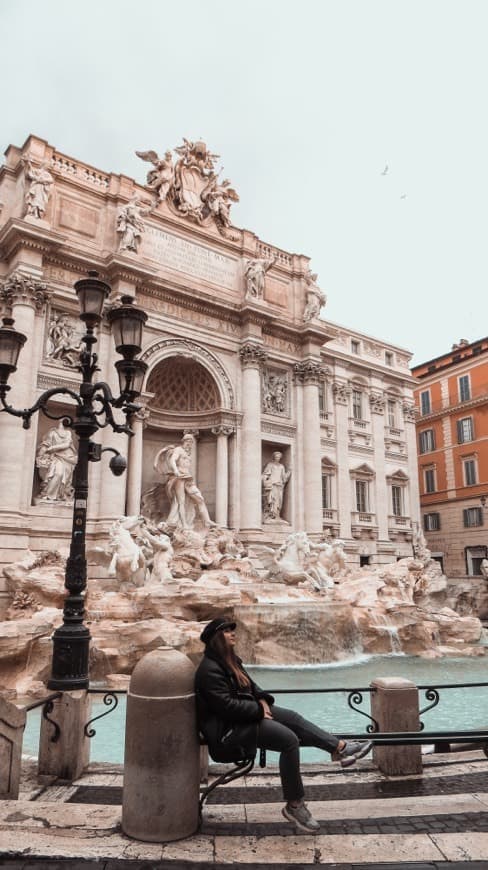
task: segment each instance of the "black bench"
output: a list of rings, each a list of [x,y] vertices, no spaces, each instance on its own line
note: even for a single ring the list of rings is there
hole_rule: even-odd
[[[266,749],[259,749],[254,756],[247,758],[240,758],[232,762],[232,767],[221,774],[209,785],[200,792],[199,809],[200,818],[201,818],[203,806],[208,797],[218,786],[223,785],[248,774],[254,768],[256,757],[259,751],[259,765],[261,769],[266,767]],[[202,735],[199,735],[200,746],[207,746],[206,742]]]

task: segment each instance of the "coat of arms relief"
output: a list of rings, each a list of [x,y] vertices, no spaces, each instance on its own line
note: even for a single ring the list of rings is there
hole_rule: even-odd
[[[174,163],[172,151],[167,151],[162,159],[155,151],[135,151],[138,157],[153,164],[154,168],[147,173],[146,185],[155,194],[157,203],[167,201],[180,213],[199,223],[203,223],[208,218],[213,219],[219,231],[224,236],[230,224],[230,211],[232,203],[239,201],[239,197],[228,179],[219,180],[222,170],[217,170],[216,161],[220,155],[210,152],[203,140],[192,142],[184,138],[181,146],[174,148],[174,152],[178,155]]]

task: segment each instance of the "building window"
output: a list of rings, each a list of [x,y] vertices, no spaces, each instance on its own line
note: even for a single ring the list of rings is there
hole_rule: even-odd
[[[363,420],[362,405],[362,394],[360,390],[355,390],[355,388],[352,392],[352,411],[353,419],[358,420]]]
[[[458,377],[460,378],[458,379],[459,389],[459,400],[463,402],[468,400],[471,398],[470,383],[470,379],[469,374]]]
[[[387,404],[387,412],[388,424],[390,428],[394,428],[396,425],[396,401],[388,399]]]
[[[369,482],[361,480],[355,480],[356,500],[356,508],[359,513],[364,513],[369,511]]]
[[[440,517],[439,513],[429,513],[424,515],[423,519],[424,523],[424,531],[436,531],[440,530]]]
[[[464,443],[469,442],[474,440],[473,420],[471,416],[457,421],[457,437],[458,443]]]
[[[385,364],[388,366],[393,366],[394,359],[393,357],[393,353],[389,351],[385,351]]]
[[[322,417],[327,413],[327,402],[326,383],[322,380],[319,384],[319,412]]]
[[[323,474],[321,479],[322,481],[322,509],[332,509],[332,476],[329,474]]]
[[[430,391],[429,390],[421,392],[420,396],[421,402],[421,414],[424,415],[431,413],[431,408]]]
[[[357,340],[352,339],[351,342],[351,352],[354,354],[359,354],[360,352],[360,342]]]
[[[432,493],[436,491],[435,476],[435,469],[431,468],[424,471],[424,487],[426,493]]]
[[[483,509],[480,507],[472,507],[463,510],[463,523],[466,528],[474,527],[483,525]]]
[[[435,438],[433,429],[429,429],[419,433],[419,449],[421,454],[435,450]]]
[[[476,463],[475,459],[466,459],[463,461],[464,481],[465,486],[471,486],[477,484],[477,474]]]
[[[391,489],[392,495],[392,507],[393,515],[397,517],[401,517],[404,513],[403,508],[403,487],[398,485],[392,485]]]

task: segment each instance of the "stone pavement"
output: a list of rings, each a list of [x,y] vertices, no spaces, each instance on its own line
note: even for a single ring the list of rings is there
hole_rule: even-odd
[[[322,827],[316,836],[299,833],[281,816],[282,799],[276,769],[257,770],[245,779],[217,789],[204,810],[202,828],[194,837],[171,844],[146,844],[129,839],[120,831],[122,776],[120,768],[94,764],[73,786],[52,785],[38,786],[33,763],[26,762],[19,801],[0,801],[0,868],[11,870],[82,870],[181,870],[205,870],[242,865],[248,870],[315,868],[323,864],[331,870],[391,870],[395,868],[467,870],[488,870],[488,760],[480,751],[459,754],[424,757],[424,776],[396,780],[383,778],[367,759],[345,772],[330,764],[304,767],[308,805]]]

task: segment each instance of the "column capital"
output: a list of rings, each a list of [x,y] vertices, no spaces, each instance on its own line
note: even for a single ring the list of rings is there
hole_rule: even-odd
[[[348,404],[349,397],[351,393],[351,388],[349,384],[345,382],[334,381],[332,384],[332,390],[334,399],[336,403],[346,405]]]
[[[196,428],[185,428],[183,431],[183,435],[192,435],[195,440],[195,441],[199,438],[200,432],[200,430]]]
[[[378,414],[384,414],[385,404],[385,400],[384,396],[380,393],[376,393],[372,392],[369,396],[370,407],[372,412]]]
[[[150,417],[150,410],[145,406],[140,406],[139,409],[135,412],[134,416],[135,420],[142,423],[144,428],[146,426],[148,421]]]
[[[18,270],[8,276],[0,290],[0,300],[7,308],[11,309],[16,304],[23,304],[32,306],[37,312],[41,312],[50,295],[49,291],[46,284],[38,280],[33,276]]]
[[[324,378],[324,371],[320,363],[314,360],[304,360],[295,364],[293,368],[295,383],[306,384],[314,384],[318,385]]]
[[[256,342],[247,341],[240,347],[239,352],[242,368],[255,368],[260,369],[267,359],[267,355],[260,344]]]
[[[211,428],[211,430],[213,435],[220,436],[225,436],[227,437],[235,433],[235,428],[231,426],[227,425],[219,425]]]

